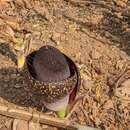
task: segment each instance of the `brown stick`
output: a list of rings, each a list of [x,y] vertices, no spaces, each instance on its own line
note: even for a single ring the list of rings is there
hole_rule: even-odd
[[[27,121],[31,121],[35,122],[40,121],[38,122],[44,124],[57,127],[62,128],[69,130],[77,130],[77,128],[74,128],[76,127],[70,125],[70,123],[68,123],[64,120],[61,120],[57,118],[51,117],[48,116],[41,113],[35,112],[32,113],[22,110],[9,108],[5,106],[1,106],[0,104],[0,115],[3,115],[9,117],[23,120]]]

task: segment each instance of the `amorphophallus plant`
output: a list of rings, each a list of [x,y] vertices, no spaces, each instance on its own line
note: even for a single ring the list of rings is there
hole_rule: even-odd
[[[33,52],[27,56],[27,62],[28,76],[34,91],[39,94],[40,94],[44,104],[46,108],[47,108],[56,112],[60,118],[64,118],[66,114],[66,110],[68,106],[69,105],[74,101],[77,94],[79,88],[80,78],[77,67],[76,66],[73,61],[64,54],[57,49],[51,46],[47,46],[49,45],[41,47],[38,51]]]

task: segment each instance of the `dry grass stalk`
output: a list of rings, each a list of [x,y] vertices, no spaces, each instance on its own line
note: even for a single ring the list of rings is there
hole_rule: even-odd
[[[20,23],[18,23],[22,20],[16,18],[15,16],[15,18],[11,16],[0,14],[0,20],[4,21],[2,22],[8,25],[12,28],[16,30],[20,28]]]
[[[32,113],[22,110],[9,108],[5,106],[0,106],[0,114],[5,116],[13,118],[22,120],[29,121],[37,122],[39,119],[39,123],[45,124],[47,125],[54,126],[60,128],[64,128],[70,130],[76,130],[78,129],[74,127],[69,124],[71,123],[64,120],[60,120],[60,119],[48,116],[41,113],[35,112]]]

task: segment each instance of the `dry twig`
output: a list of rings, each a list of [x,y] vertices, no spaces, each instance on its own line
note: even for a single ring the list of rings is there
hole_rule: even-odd
[[[52,126],[58,127],[60,128],[64,128],[70,130],[77,130],[77,128],[74,128],[76,127],[70,125],[70,122],[64,121],[66,120],[61,120],[57,118],[52,117],[44,115],[44,114],[36,112],[31,113],[26,111],[16,109],[12,109],[5,106],[0,106],[0,114],[5,116],[17,119],[19,119],[27,121],[31,121],[36,122],[39,118],[39,123],[46,124]]]

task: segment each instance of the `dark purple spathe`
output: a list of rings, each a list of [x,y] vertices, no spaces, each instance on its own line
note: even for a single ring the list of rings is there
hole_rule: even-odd
[[[33,64],[35,71],[37,75],[37,79],[41,81],[46,82],[44,81],[49,82],[60,81],[66,79],[70,76],[70,71],[69,66],[66,59],[62,53],[57,49],[51,46],[44,46],[40,48],[36,53],[34,57]]]

